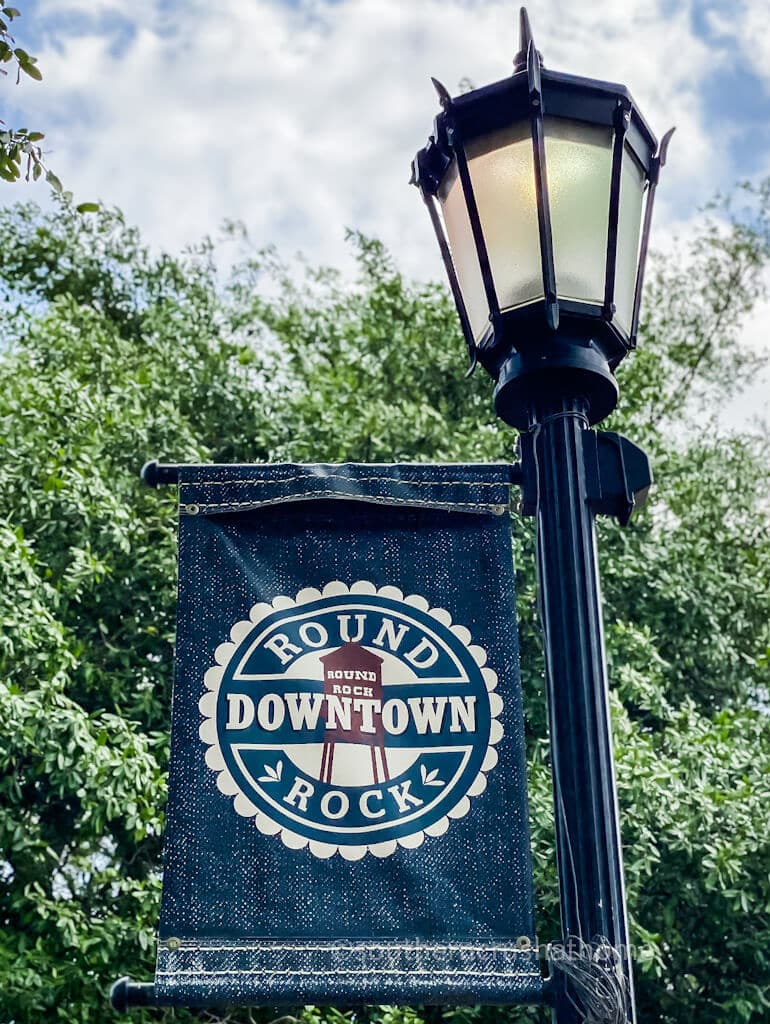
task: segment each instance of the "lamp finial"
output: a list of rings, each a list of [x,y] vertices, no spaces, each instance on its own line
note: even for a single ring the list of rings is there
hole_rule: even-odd
[[[445,86],[440,81],[434,77],[431,77],[431,81],[438,96],[442,108],[447,109],[451,104],[451,97],[449,92]]]
[[[519,50],[514,59],[513,68],[515,73],[526,70],[528,53],[530,45],[533,41],[533,36],[528,14],[527,10],[523,5],[520,9],[519,22]],[[542,54],[536,50],[540,66],[543,65]]]

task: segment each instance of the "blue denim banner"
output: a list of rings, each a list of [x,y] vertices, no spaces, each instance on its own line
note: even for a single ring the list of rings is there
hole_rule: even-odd
[[[172,724],[172,747],[156,991],[162,1004],[538,1003],[543,989],[535,947],[524,749],[509,515],[510,466],[502,465],[294,465],[185,467],[181,472],[178,630]]]

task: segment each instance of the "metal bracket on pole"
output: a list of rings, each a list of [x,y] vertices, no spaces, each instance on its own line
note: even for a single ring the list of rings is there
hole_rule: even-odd
[[[130,1009],[136,1007],[149,1007],[158,1005],[155,998],[155,986],[151,983],[134,982],[129,977],[122,977],[112,985],[110,992],[110,1002],[112,1007],[116,1012],[125,1013]]]
[[[140,472],[140,479],[147,486],[153,488],[163,485],[173,485],[178,484],[179,464],[168,464],[160,463],[156,458],[145,463]]]
[[[648,458],[641,448],[618,433],[588,429],[583,432],[583,455],[587,500],[594,513],[615,517],[622,526],[628,525],[634,510],[644,506],[653,477]],[[522,515],[535,516],[537,509],[538,489],[534,430],[520,434],[521,458]]]
[[[634,510],[645,505],[652,477],[648,456],[636,445],[618,433],[590,430],[585,433],[583,440],[583,450],[586,475],[586,488],[588,501],[595,513],[616,517],[622,527],[628,525]]]

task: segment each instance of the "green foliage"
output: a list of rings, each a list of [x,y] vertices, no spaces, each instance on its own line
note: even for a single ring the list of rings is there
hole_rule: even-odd
[[[61,180],[45,163],[40,143],[45,137],[44,133],[26,128],[7,128],[4,121],[0,121],[0,180],[15,183],[24,175],[25,181],[36,181],[43,177],[53,192],[71,201],[72,193],[64,190]],[[6,0],[0,0],[0,74],[7,76],[8,72],[3,65],[10,64],[16,69],[16,85],[20,83],[23,74],[36,81],[42,81],[43,76],[38,66],[38,60],[17,44],[11,32],[11,23],[22,15],[17,8],[8,5]],[[78,213],[98,212],[99,203],[85,202],[75,206]]]
[[[19,180],[24,166],[25,179],[29,181],[30,175],[36,180],[47,171],[47,180],[55,190],[61,192],[62,186],[54,174],[45,167],[39,142],[44,139],[43,133],[25,128],[5,129],[5,123],[0,121],[4,129],[0,133],[0,179],[11,182]],[[21,15],[19,10],[0,0],[0,74],[7,76],[8,72],[2,65],[12,64],[16,71],[16,85],[20,82],[22,73],[37,81],[42,81],[42,74],[37,66],[37,59],[19,46],[11,32],[11,23]]]
[[[227,280],[219,279],[210,243],[178,259],[151,256],[118,213],[103,211],[86,220],[64,202],[53,217],[26,205],[0,212],[0,290],[5,312],[0,374],[0,848],[0,1022],[72,1021],[89,1024],[111,1019],[104,1000],[108,983],[121,974],[151,977],[157,914],[174,618],[175,495],[141,489],[136,471],[149,456],[176,461],[512,459],[513,436],[495,421],[487,379],[463,380],[464,348],[445,289],[405,281],[379,243],[353,234],[360,276],[352,286],[330,270],[286,268],[271,251],[246,252]],[[657,265],[639,352],[621,370],[623,398],[612,423],[653,452],[658,483],[650,506],[625,530],[603,521],[600,540],[620,791],[641,1020],[664,1024],[754,1024],[766,1019],[770,969],[770,715],[770,539],[766,490],[768,452],[762,439],[722,438],[713,429],[688,429],[681,410],[703,421],[756,367],[737,344],[736,324],[753,302],[768,255],[768,189],[759,189],[732,223],[721,208],[685,254]],[[535,593],[532,523],[515,518],[515,540],[530,763],[530,790],[540,939],[559,936],[551,793]],[[378,1007],[364,1014],[372,1024],[488,1024],[490,1010]],[[307,1007],[295,1010],[300,1024],[353,1024],[353,1014]],[[545,1019],[542,1010],[502,1012],[510,1021]],[[266,1011],[241,1011],[229,1021],[268,1021]]]

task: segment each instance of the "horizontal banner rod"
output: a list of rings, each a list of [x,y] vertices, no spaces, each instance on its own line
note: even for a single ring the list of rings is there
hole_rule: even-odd
[[[163,485],[177,485],[179,481],[179,475],[181,470],[190,466],[190,464],[161,463],[156,459],[146,462],[140,472],[140,479],[147,487],[156,488]],[[510,484],[515,485],[521,485],[523,479],[522,468],[520,463],[510,465]],[[410,481],[404,481],[407,485]]]

